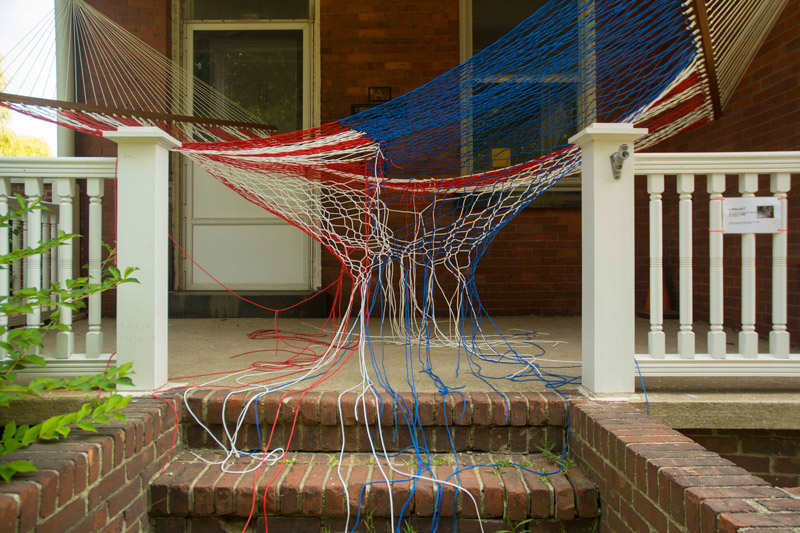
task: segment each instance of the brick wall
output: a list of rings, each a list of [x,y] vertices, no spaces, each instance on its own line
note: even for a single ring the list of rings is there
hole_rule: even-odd
[[[652,150],[657,152],[706,151],[745,151],[800,150],[800,56],[800,1],[790,0],[763,44],[719,119],[656,145]],[[708,319],[708,221],[706,185],[704,178],[696,180],[694,235],[696,245],[694,290],[696,319]],[[762,335],[771,329],[771,240],[769,235],[757,236],[757,329]],[[740,238],[736,236],[725,237],[725,323],[734,328],[740,326]],[[800,223],[790,206],[788,274],[789,331],[796,335],[800,330],[800,250],[795,241]],[[647,288],[646,199],[644,179],[637,186],[637,277],[637,302],[643,302]],[[665,227],[665,273],[670,279],[671,284],[677,291],[677,234],[676,223]],[[665,220],[677,221],[677,194],[669,186],[663,198]],[[728,179],[726,196],[739,196],[737,180]],[[790,203],[800,184],[800,175],[792,178],[792,190],[789,194]],[[770,195],[768,180],[762,176],[760,183],[761,195]]]
[[[759,430],[727,429],[680,429],[681,433],[691,438],[708,449],[717,452],[724,458],[777,486],[800,489],[800,430],[775,430],[763,429]]]
[[[793,531],[800,526],[800,500],[792,498],[788,492],[773,486],[665,425],[652,419],[628,404],[621,402],[599,402],[577,400],[570,407],[570,442],[573,454],[599,487],[602,505],[601,522],[603,530],[617,532],[666,531],[713,532],[754,531],[758,528],[783,527],[782,531]]]
[[[170,24],[171,0],[127,0],[123,2],[116,0],[86,0],[90,5],[159,52],[169,57],[171,44]],[[75,154],[79,156],[108,157],[116,157],[117,152],[115,143],[102,138],[79,133],[75,133]],[[106,180],[104,192],[103,233],[103,242],[110,244],[115,243],[115,221],[114,202],[116,185],[113,180]],[[80,235],[88,235],[88,197],[81,196]],[[115,302],[115,291],[109,291],[103,294],[102,305],[104,315],[114,315],[116,311]],[[88,248],[82,247],[81,265],[88,264]]]
[[[31,460],[38,466],[39,472],[18,475],[9,483],[0,482],[0,528],[14,533],[64,531],[69,527],[71,532],[120,531],[149,531],[147,487],[163,466],[175,432],[176,418],[169,404],[150,398],[133,400],[124,411],[127,418],[125,423],[116,422],[98,427],[97,433],[76,430],[63,440],[55,442],[38,442],[26,448],[3,457],[2,461]]]
[[[368,103],[368,87],[391,86],[393,97],[397,97],[426,83],[459,63],[459,0],[429,0],[322,0],[320,6],[322,124],[351,115],[351,104]]]

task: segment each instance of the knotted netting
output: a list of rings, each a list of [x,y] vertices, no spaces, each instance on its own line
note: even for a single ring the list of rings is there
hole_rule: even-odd
[[[25,81],[10,76],[10,86],[27,98],[0,93],[1,105],[95,135],[125,125],[156,125],[185,142],[178,149],[238,194],[305,231],[336,257],[354,287],[339,320],[331,322],[329,333],[283,340],[296,354],[288,360],[254,363],[235,377],[240,387],[228,395],[249,394],[244,414],[267,391],[305,392],[332,376],[357,350],[361,381],[350,388],[379,406],[381,393],[395,399],[393,414],[376,409],[370,444],[385,484],[389,470],[416,483],[423,480],[465,491],[456,471],[445,479],[435,479],[418,412],[395,391],[400,387],[388,379],[387,364],[406,365],[410,391],[415,394],[414,371],[426,372],[444,398],[457,392],[459,383],[446,383],[437,376],[427,348],[433,345],[455,346],[467,356],[472,371],[497,391],[490,379],[542,380],[552,389],[578,380],[542,364],[537,352],[525,353],[532,343],[488,334],[494,326],[481,304],[475,270],[498,232],[539,195],[565,176],[579,172],[580,154],[569,138],[594,122],[631,122],[650,131],[636,145],[641,149],[714,118],[714,91],[729,97],[741,72],[742,42],[735,30],[742,19],[762,19],[781,0],[548,0],[514,30],[461,65],[413,91],[357,115],[303,131],[258,138],[270,129],[243,110],[113,25],[83,0],[70,0],[65,11],[73,21],[66,41],[74,44],[75,92],[89,107],[37,100]],[[392,466],[383,437],[381,416],[404,418],[417,466],[402,472]],[[269,441],[248,453],[236,448],[242,418],[231,432],[222,418],[227,440],[208,432],[224,451],[223,468],[245,453],[263,461],[285,461],[285,450],[271,450]],[[402,364],[375,354],[373,334],[418,348],[416,362],[407,348]],[[391,512],[392,530],[398,530],[411,497]],[[709,43],[703,42],[698,9],[708,7]],[[442,497],[440,490],[431,523],[435,531]],[[763,34],[766,23],[757,31],[748,23],[748,35]],[[719,64],[719,80],[709,69]],[[280,332],[265,333],[280,341]]]
[[[259,139],[221,143],[185,143],[180,150],[242,196],[304,230],[337,257],[360,293],[361,316],[378,315],[391,324],[394,336],[460,344],[464,322],[479,323],[482,313],[474,281],[475,267],[498,231],[540,194],[564,176],[579,169],[579,151],[568,143],[569,137],[593,122],[643,122],[652,129],[643,146],[707,117],[710,109],[697,68],[698,48],[685,2],[678,0],[550,0],[514,30],[465,63],[405,95],[348,118],[307,130]],[[436,316],[449,316],[450,320],[437,321]]]

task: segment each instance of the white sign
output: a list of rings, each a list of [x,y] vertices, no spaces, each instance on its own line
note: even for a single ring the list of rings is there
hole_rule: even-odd
[[[723,228],[725,233],[741,234],[748,233],[777,233],[781,228],[781,206],[778,198],[770,197],[752,197],[748,198],[725,198],[723,204]]]

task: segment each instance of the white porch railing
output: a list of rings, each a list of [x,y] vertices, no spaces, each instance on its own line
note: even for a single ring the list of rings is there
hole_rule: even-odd
[[[19,207],[14,193],[19,191],[29,202],[40,201],[46,209],[29,211],[16,232],[11,228],[0,228],[0,253],[5,254],[11,249],[37,246],[39,242],[54,238],[60,232],[77,233],[74,223],[78,188],[84,190],[89,199],[88,223],[89,233],[86,239],[88,247],[88,276],[93,280],[100,280],[102,256],[102,203],[105,180],[115,178],[116,158],[14,157],[0,157],[0,212],[4,214]],[[25,372],[35,373],[39,371],[63,375],[75,375],[103,371],[110,355],[102,353],[103,338],[100,294],[88,298],[87,309],[89,326],[85,341],[85,353],[76,353],[73,333],[69,331],[58,332],[55,352],[42,354],[48,362],[48,368],[30,367]],[[16,263],[10,272],[7,268],[0,270],[0,299],[19,292],[23,288],[43,288],[56,281],[62,283],[79,275],[76,265],[75,240],[70,241],[46,253],[26,258],[22,264]],[[36,327],[42,323],[42,313],[49,310],[36,309],[33,313],[26,315],[23,323],[28,327]],[[59,314],[60,324],[72,326],[73,316],[71,309],[63,308]],[[22,318],[0,315],[0,324],[9,325]]]
[[[800,376],[800,354],[790,354],[790,336],[787,330],[787,293],[788,195],[792,173],[800,173],[800,152],[753,152],[747,153],[645,153],[636,155],[634,168],[637,175],[646,175],[650,216],[650,330],[648,334],[648,353],[635,356],[644,376]],[[723,227],[723,209],[725,197],[755,198],[759,192],[759,175],[769,174],[769,192],[777,201],[781,218],[778,230],[772,234],[771,286],[772,328],[769,334],[769,353],[759,353],[759,337],[756,331],[756,234],[725,235]],[[707,335],[707,353],[696,353],[693,310],[693,252],[696,247],[692,233],[695,182],[698,175],[705,176],[707,195],[698,202],[707,202],[709,231],[709,331]],[[679,238],[679,330],[677,340],[677,353],[667,354],[663,324],[663,251],[662,226],[677,223]],[[741,239],[741,291],[740,328],[736,353],[727,353],[728,340],[724,328],[724,290],[723,240]],[[679,221],[664,221],[662,213],[662,196],[668,182],[679,195]],[[738,176],[738,190],[726,191],[726,175]]]
[[[137,267],[134,277],[139,282],[122,284],[117,288],[116,353],[110,364],[133,363],[133,390],[154,390],[167,383],[168,213],[168,150],[180,143],[159,129],[150,127],[123,127],[105,136],[118,144],[118,158],[0,158],[0,210],[6,214],[12,206],[10,201],[12,181],[21,180],[28,199],[42,198],[49,188],[57,206],[57,227],[67,233],[73,233],[73,206],[76,196],[76,181],[81,181],[89,200],[89,275],[98,280],[101,273],[103,180],[116,178],[117,196],[117,264],[122,272],[128,267]],[[88,299],[89,330],[87,334],[85,353],[74,353],[74,339],[71,332],[58,332],[56,354],[43,354],[49,365],[42,372],[58,375],[88,374],[103,371],[111,354],[103,354],[100,294]],[[0,269],[0,298],[17,288],[26,286],[40,288],[52,279],[53,265],[57,265],[58,280],[62,282],[75,276],[73,268],[73,243],[56,249],[57,258],[42,261],[42,256],[33,257],[26,263],[22,274]],[[42,240],[42,231],[52,233],[52,226],[43,226],[42,211],[37,210],[27,216],[24,242],[34,245]],[[6,228],[0,235],[0,253],[7,253],[12,237]],[[34,327],[41,323],[41,315],[35,313],[27,317],[27,326]],[[72,313],[66,308],[58,317],[66,325],[72,325]],[[8,317],[3,316],[0,323],[8,324]]]
[[[633,143],[645,132],[624,124],[594,124],[571,139],[583,149],[582,199],[583,301],[582,333],[583,385],[590,392],[602,395],[634,392],[635,358],[643,376],[800,376],[800,354],[790,354],[790,338],[787,329],[787,207],[791,173],[800,173],[800,152],[633,154]],[[758,192],[758,175],[770,175],[770,191],[782,216],[779,230],[772,235],[772,330],[769,335],[769,353],[759,353],[759,338],[756,329],[756,250],[754,233],[723,236],[723,195],[753,198]],[[650,204],[650,330],[648,336],[648,353],[634,356],[634,175],[646,175]],[[709,220],[709,286],[710,330],[707,337],[708,353],[696,353],[693,308],[693,254],[696,243],[692,241],[694,183],[697,175],[707,176]],[[676,338],[677,353],[667,353],[663,314],[663,224],[677,224],[679,233],[680,327]],[[727,353],[723,311],[723,239],[741,239],[741,325],[737,353]],[[679,197],[679,221],[664,221],[661,205],[666,183],[672,183]],[[630,157],[615,178],[610,159],[623,143],[629,145]],[[726,175],[739,176],[739,191],[725,191]]]

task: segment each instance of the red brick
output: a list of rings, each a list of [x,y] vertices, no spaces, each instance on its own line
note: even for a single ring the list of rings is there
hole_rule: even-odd
[[[426,480],[418,480],[414,494],[414,505],[415,515],[427,517],[432,516],[435,508],[437,490],[434,482]]]
[[[20,533],[33,530],[38,521],[39,513],[41,489],[39,485],[29,481],[21,481],[18,477],[9,482],[0,484],[0,494],[4,494],[8,495],[13,494],[19,498],[19,529]]]
[[[492,421],[491,410],[491,401],[489,397],[486,393],[478,392],[472,392],[470,395],[472,402],[472,423],[477,426],[486,426],[490,425]]]
[[[480,467],[476,469],[483,483],[483,498],[484,508],[481,516],[488,518],[498,518],[503,516],[504,512],[504,493],[502,484],[499,475],[490,467]]]
[[[452,394],[444,395],[440,393],[436,393],[433,395],[434,409],[434,424],[438,426],[449,426],[453,424],[453,405],[454,403]]]
[[[521,427],[527,425],[528,421],[528,411],[529,407],[526,397],[522,394],[518,392],[512,392],[507,394],[510,410],[509,421],[511,425]]]
[[[154,459],[155,449],[155,445],[149,445],[129,460],[126,465],[126,476],[128,480],[130,480],[140,475],[144,469],[152,463]]]
[[[527,518],[528,504],[528,498],[526,493],[525,486],[520,476],[519,472],[516,467],[508,468],[504,467],[500,469],[502,481],[505,490],[506,498],[506,516],[511,520],[517,522]]]
[[[210,515],[214,513],[213,499],[215,483],[223,474],[220,465],[211,464],[206,470],[196,481],[193,491],[193,515]]]
[[[566,419],[566,408],[564,400],[561,396],[555,393],[546,392],[542,394],[547,404],[548,422],[551,425],[560,427],[565,425]]]
[[[149,517],[147,513],[147,508],[148,500],[146,492],[140,491],[139,496],[133,499],[132,503],[124,510],[123,517],[125,523],[130,524],[138,521],[146,524],[149,520]],[[143,526],[142,530],[147,530],[149,529]]]
[[[312,466],[307,464],[296,462],[289,470],[280,485],[279,492],[279,509],[281,514],[288,515],[297,515],[301,514],[301,498],[302,482],[308,470]]]
[[[319,404],[321,393],[312,391],[309,391],[304,395],[300,401],[299,409],[300,413],[299,418],[300,423],[306,425],[314,425],[319,423]]]
[[[263,472],[258,482],[256,497],[256,507],[262,514],[265,508],[267,513],[272,514],[277,513],[278,507],[278,488],[289,471],[290,465],[278,462],[274,465],[267,467],[266,465],[262,468]]]
[[[0,494],[0,523],[5,524],[16,524],[19,517],[19,512],[20,510],[16,500],[9,495],[4,494]]]
[[[58,476],[56,472],[44,470],[15,476],[20,481],[33,481],[39,486],[40,496],[39,516],[43,519],[54,513],[57,507],[58,499]]]
[[[631,502],[630,504],[624,500],[619,500],[619,515],[625,526],[622,530],[639,532],[652,531],[651,526],[639,513],[639,508]]]
[[[577,515],[581,518],[592,518],[598,515],[599,495],[598,487],[585,475],[579,467],[574,467],[569,470],[566,473],[574,489]]]
[[[666,531],[668,521],[666,513],[648,498],[637,491],[634,491],[632,503],[634,508],[641,517],[657,531]],[[623,504],[621,499],[620,505]]]
[[[142,492],[143,487],[138,479],[120,487],[116,488],[113,495],[107,494],[106,498],[109,516],[114,518],[126,507]]]
[[[151,512],[155,515],[160,516],[164,516],[168,514],[168,494],[171,483],[175,479],[188,467],[189,463],[185,462],[175,461],[170,464],[167,469],[150,484],[151,506]],[[92,504],[93,498],[90,492],[89,505],[91,509],[95,506]],[[100,489],[104,483],[102,481],[95,490]],[[103,495],[103,491],[98,491],[98,495]],[[118,472],[122,472],[121,468]]]
[[[734,531],[740,528],[765,528],[776,527],[795,528],[800,527],[800,513],[778,513],[774,514],[764,513],[724,513],[719,516],[719,530],[725,532],[730,531]]]
[[[458,475],[458,480],[461,486],[464,490],[458,491],[457,498],[458,500],[457,505],[462,517],[469,518],[477,518],[479,509],[481,508],[481,503],[482,493],[479,480],[476,469],[461,470]],[[451,481],[455,479],[451,477]]]
[[[456,514],[457,496],[455,487],[444,483],[440,483],[436,485],[439,510],[439,515],[443,517],[451,517]],[[440,481],[446,481],[449,483],[455,483],[455,476],[453,476],[455,469],[453,466],[445,465],[435,466],[435,477]],[[450,521],[443,521],[444,525]]]
[[[106,504],[102,504],[99,508],[91,512],[77,523],[74,530],[70,533],[93,533],[102,530],[105,525],[108,521],[108,513]]]
[[[85,501],[81,499],[77,499],[64,507],[48,519],[38,525],[36,529],[37,533],[59,533],[64,531],[64,524],[76,524],[85,515],[86,507]]]
[[[471,426],[472,422],[472,418],[473,404],[469,396],[455,395],[453,397],[453,424],[456,426]]]
[[[784,498],[783,499],[777,498],[778,499],[757,500],[757,503],[772,512],[800,512],[800,499]]]
[[[334,426],[338,425],[338,399],[337,401],[338,394],[334,392],[324,392],[321,396],[319,405],[320,415],[320,423],[325,426]]]
[[[326,515],[335,516],[343,516],[345,513],[345,508],[344,493],[342,485],[337,474],[337,468],[330,468],[324,487],[324,507]],[[347,477],[347,469],[342,467],[342,476],[346,481]]]
[[[773,460],[773,473],[792,474],[800,475],[800,458],[796,457],[775,457]]]
[[[716,531],[717,517],[723,513],[756,512],[757,510],[751,505],[743,500],[735,499],[725,499],[721,500],[706,500],[702,501],[699,509],[700,524],[704,531]],[[696,512],[693,504],[692,506],[692,513]]]

